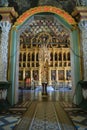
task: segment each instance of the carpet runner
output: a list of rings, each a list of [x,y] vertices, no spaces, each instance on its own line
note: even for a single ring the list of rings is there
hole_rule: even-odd
[[[70,120],[66,113],[61,106],[59,102],[49,102],[45,101],[39,102],[33,101],[29,108],[28,109],[25,113],[22,119],[18,125],[13,129],[16,130],[75,130],[75,128],[73,124]]]
[[[33,119],[30,126],[29,125],[29,130],[61,130],[61,129],[58,119],[56,115],[55,108],[52,102],[47,103],[49,102],[40,102],[42,103],[38,103],[38,104],[35,111]]]

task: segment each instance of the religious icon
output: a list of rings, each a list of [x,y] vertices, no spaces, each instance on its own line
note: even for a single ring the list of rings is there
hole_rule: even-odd
[[[39,75],[38,70],[33,70],[33,79],[35,80],[39,80]]]
[[[59,80],[64,80],[64,70],[58,70],[58,76]]]
[[[51,70],[51,80],[56,80],[56,70]]]

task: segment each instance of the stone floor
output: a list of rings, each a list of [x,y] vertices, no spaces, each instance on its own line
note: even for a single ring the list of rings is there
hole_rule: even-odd
[[[42,95],[41,88],[38,88],[38,87],[34,90],[27,90],[19,91],[19,96],[20,94],[19,100],[20,98],[20,104],[18,104],[12,108],[10,108],[8,112],[0,114],[0,130],[14,130],[12,129],[19,130],[40,130],[53,130],[51,129],[55,128],[55,130],[60,130],[60,128],[62,128],[61,130],[62,130],[65,128],[65,124],[64,122],[69,119],[73,127],[74,125],[76,130],[87,130],[87,111],[77,107],[76,105],[72,104],[72,90],[65,88],[66,89],[61,88],[60,90],[55,90],[51,87],[48,88],[48,95],[47,97],[43,97]],[[73,130],[72,129],[70,124],[70,126],[68,125],[71,128],[69,129],[67,127],[67,124],[65,130]],[[28,124],[28,128],[24,127]],[[63,112],[63,116],[62,114]],[[61,125],[62,123],[62,127]]]

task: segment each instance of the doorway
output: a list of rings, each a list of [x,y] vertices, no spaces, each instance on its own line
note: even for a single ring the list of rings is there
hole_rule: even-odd
[[[63,42],[58,42],[59,39],[57,39],[61,37],[61,41],[62,40],[65,40],[63,33],[65,31],[61,31],[61,27],[65,30],[66,34],[69,34],[67,42],[70,42],[68,45],[70,52],[71,59],[69,60],[72,62],[67,65],[72,67],[71,74],[72,80],[71,78],[74,87],[73,88],[73,93],[77,82],[80,78],[80,66],[77,67],[77,63],[81,62],[80,61],[80,59],[74,55],[74,54],[70,48],[71,46],[77,53],[79,52],[79,48],[77,47],[78,41],[78,33],[76,29],[72,30],[70,29],[73,28],[72,23],[75,24],[73,19],[69,16],[72,20],[73,21],[71,24],[68,18],[66,21],[61,17],[61,12],[62,14],[61,10],[56,8],[52,7],[51,6],[51,11],[49,5],[46,9],[50,10],[49,11],[45,10],[45,7],[40,7],[35,8],[35,10],[36,12],[30,10],[33,13],[31,17],[30,18],[27,14],[27,20],[24,19],[25,21],[21,23],[20,18],[18,19],[19,25],[16,25],[17,33],[14,27],[12,29],[12,39],[13,37],[12,44],[12,48],[11,55],[12,55],[16,52],[17,52],[15,56],[11,60],[11,66],[10,79],[12,82],[12,94],[13,92],[15,96],[16,97],[12,99],[12,102],[16,102],[17,100],[18,94],[18,87],[19,75],[18,77],[19,69],[19,53],[20,55],[19,48],[21,43],[20,42],[21,39],[21,42],[25,42],[24,46],[28,46],[30,49],[30,46],[32,46],[31,42],[29,41],[30,39],[27,35],[31,37],[33,37],[30,35],[34,35],[33,40],[32,38],[33,48],[37,49],[39,45],[35,41],[35,40],[40,33],[45,32],[49,33],[52,37],[51,45],[53,45],[49,47],[55,52],[53,53],[50,52],[51,62],[49,73],[49,83],[52,83],[51,80],[52,79],[50,75],[52,74],[52,78],[54,74],[55,73],[51,71],[53,70],[58,70],[56,72],[56,76],[58,81],[59,79],[58,74],[62,75],[63,70],[64,70],[64,75],[68,75],[68,71],[70,71],[68,68],[66,72],[66,57],[65,52],[63,56],[62,57],[60,51],[61,53],[62,48],[66,48],[67,45],[62,43],[64,43],[67,41]],[[36,57],[35,57],[36,61],[33,61],[35,59],[32,59],[32,64],[33,68],[38,70],[39,83],[41,84],[41,75],[40,71],[38,62],[38,58],[36,59]],[[44,13],[39,12],[36,14],[37,11],[39,11],[42,9],[40,8],[43,8],[42,12],[47,12],[46,18]],[[55,50],[52,49],[55,48],[56,48],[60,50],[59,52],[57,51],[58,54],[56,54]],[[37,55],[37,58],[38,56],[38,53],[37,50],[35,55],[32,52],[32,57],[35,56]],[[60,68],[63,64],[63,69],[58,69],[57,68],[57,66],[60,66]],[[61,62],[61,58],[63,58],[65,61],[63,63]],[[27,66],[31,66],[31,63],[29,62],[28,61]],[[32,75],[33,69],[31,68],[30,72],[32,77]],[[57,32],[61,32],[61,33],[60,37],[59,36]],[[23,34],[24,36],[24,39],[21,38],[21,37]],[[23,68],[23,64],[25,67],[25,63],[23,63],[22,66]],[[25,47],[26,53],[28,49],[28,48],[26,49]],[[51,15],[50,16],[48,12],[50,12]],[[56,38],[52,36],[56,36],[58,38]],[[51,17],[52,19],[52,20],[48,18]],[[69,52],[68,55],[68,60],[69,58]],[[58,15],[56,11],[59,11],[58,13]],[[55,68],[55,69],[52,68],[52,66]],[[26,37],[28,38],[25,39],[25,36]],[[58,60],[57,62],[57,58],[59,58]],[[38,23],[38,25],[35,24]],[[28,52],[31,53],[31,51]],[[37,16],[39,15],[40,17]],[[41,19],[36,19],[39,18]],[[46,25],[48,24],[49,26]],[[63,36],[62,38],[61,35]],[[28,42],[29,44],[26,43]],[[61,44],[57,44],[60,43],[61,43]],[[35,50],[33,50],[34,51],[35,53]],[[44,20],[43,18],[44,16]],[[43,27],[42,25],[43,23]],[[61,45],[61,47],[59,46]],[[77,76],[78,74],[79,76]],[[16,89],[15,87],[16,85]],[[53,8],[53,11],[52,9]],[[41,14],[38,14],[39,13]],[[43,22],[44,21],[46,22]],[[53,28],[54,27],[56,28]],[[64,79],[65,81],[65,78]]]

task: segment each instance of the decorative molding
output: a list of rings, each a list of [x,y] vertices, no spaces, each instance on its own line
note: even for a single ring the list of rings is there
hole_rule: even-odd
[[[10,15],[17,18],[18,17],[18,13],[16,12],[15,11],[13,7],[0,7],[0,14],[2,14],[2,15],[6,13],[7,15],[7,13],[12,14]]]
[[[67,23],[72,25],[76,25],[76,24],[75,20],[70,16],[72,15],[70,15],[66,12],[65,11],[55,7],[49,6],[38,6],[40,7],[36,7],[28,10],[20,16],[17,20],[15,24],[16,26],[21,24],[25,21],[30,17],[34,15],[39,13],[48,12],[56,14],[61,17],[66,21],[67,21]]]

